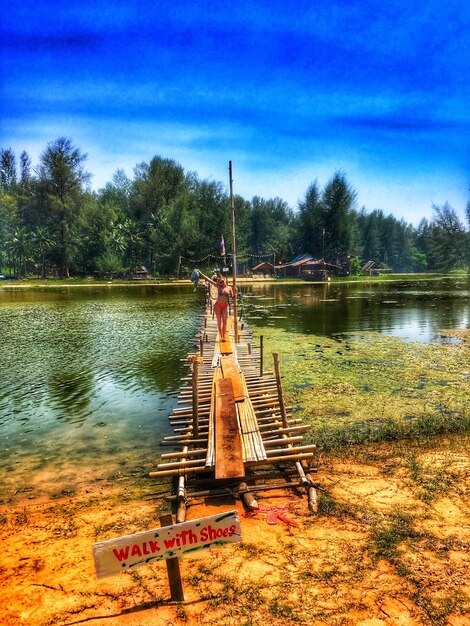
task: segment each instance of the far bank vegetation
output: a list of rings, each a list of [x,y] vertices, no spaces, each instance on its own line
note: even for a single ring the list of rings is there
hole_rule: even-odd
[[[230,220],[226,184],[212,180],[201,180],[196,172],[188,172],[174,160],[157,156],[135,166],[132,179],[120,168],[105,186],[97,191],[91,189],[92,174],[85,170],[86,155],[65,136],[48,143],[35,166],[25,151],[18,156],[9,148],[0,149],[0,272],[19,278],[27,276],[44,277],[127,276],[137,267],[145,267],[152,276],[175,275],[179,269],[190,272],[198,260],[220,253],[219,242],[222,234],[226,235],[227,251],[230,255]],[[358,207],[356,192],[343,172],[337,171],[322,190],[314,178],[297,207],[290,207],[282,198],[235,197],[238,256],[253,265],[264,259],[286,262],[298,253],[306,252],[330,262],[348,259],[350,273],[359,272],[363,263],[371,260],[390,271],[407,272],[466,270],[470,264],[470,202],[466,207],[466,225],[450,205],[434,206],[433,220],[423,219],[417,227],[375,208]]]

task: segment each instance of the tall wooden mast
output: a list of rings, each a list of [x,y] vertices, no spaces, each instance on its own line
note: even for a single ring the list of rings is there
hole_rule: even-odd
[[[233,318],[234,338],[236,344],[239,340],[238,333],[238,322],[237,299],[237,278],[236,247],[235,224],[235,214],[233,188],[232,167],[232,161],[229,161],[229,170],[230,192],[231,221],[232,233],[232,260],[233,282],[233,291],[234,295],[233,302]]]

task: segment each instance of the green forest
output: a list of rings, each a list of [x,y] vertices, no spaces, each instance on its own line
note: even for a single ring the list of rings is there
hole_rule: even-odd
[[[181,269],[189,271],[206,256],[220,254],[220,235],[225,235],[227,251],[230,255],[230,204],[226,183],[203,179],[171,159],[156,156],[149,162],[135,165],[132,179],[120,168],[102,189],[95,191],[91,188],[92,174],[86,171],[86,155],[68,138],[62,137],[48,143],[35,165],[25,150],[18,156],[9,147],[0,150],[0,271],[11,277],[82,277],[128,276],[136,267],[145,266],[155,277],[174,275]],[[236,194],[234,201],[236,220],[237,258],[246,262],[272,258],[277,263],[287,261],[303,251],[333,263],[348,263],[350,273],[357,273],[364,262],[371,260],[394,272],[446,271],[470,268],[470,201],[466,208],[465,224],[450,205],[433,206],[433,219],[423,219],[417,227],[377,209],[371,210],[357,206],[357,192],[342,171],[336,171],[323,189],[314,178],[297,207],[293,208],[280,198],[265,199],[255,196],[250,201]]]

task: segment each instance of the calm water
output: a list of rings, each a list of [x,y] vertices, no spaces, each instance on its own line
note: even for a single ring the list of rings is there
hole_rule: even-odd
[[[80,481],[145,471],[156,462],[159,442],[170,430],[167,418],[175,405],[179,380],[185,371],[181,361],[192,348],[203,301],[202,288],[195,293],[188,287],[133,286],[129,287],[84,287],[60,289],[0,289],[0,321],[2,332],[0,352],[0,472],[0,501],[8,501],[16,491],[34,496],[72,491]],[[243,307],[251,326],[260,333],[272,325],[291,332],[328,335],[373,330],[397,336],[405,340],[433,341],[439,328],[464,328],[470,325],[469,279],[436,281],[359,285],[312,285],[257,284],[243,288]]]
[[[104,476],[132,471],[156,459],[158,443],[170,430],[167,417],[173,408],[179,379],[185,370],[180,360],[191,350],[203,298],[202,292],[194,294],[192,288],[131,286],[106,288],[82,287],[43,290],[21,289],[0,291],[0,325],[2,332],[0,355],[0,447],[1,451],[0,470],[5,478],[0,486],[0,501],[25,484],[34,493],[48,492],[51,478],[73,485],[80,475],[90,475],[95,471]]]
[[[431,280],[401,283],[335,284],[268,285],[256,284],[243,290],[244,310],[252,328],[262,329],[274,326],[293,332],[324,335],[328,336],[339,333],[355,333],[363,331],[374,331],[412,341],[426,342],[439,340],[437,330],[448,328],[468,328],[470,324],[470,283],[468,278]]]

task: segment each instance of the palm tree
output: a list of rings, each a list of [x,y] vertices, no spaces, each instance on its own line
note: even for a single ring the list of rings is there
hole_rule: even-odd
[[[39,255],[40,261],[38,265],[41,269],[40,278],[45,279],[46,277],[46,254],[55,246],[55,242],[50,237],[45,229],[38,226],[31,234],[31,242],[35,253]]]
[[[111,247],[114,252],[121,255],[125,255],[130,269],[137,263],[137,250],[142,244],[142,238],[135,221],[129,218],[125,218],[124,220],[114,223],[112,227],[112,242]]]
[[[29,234],[24,227],[18,227],[11,235],[7,244],[13,263],[14,274],[18,273],[20,276],[27,274],[27,263],[30,259],[30,238]]]

